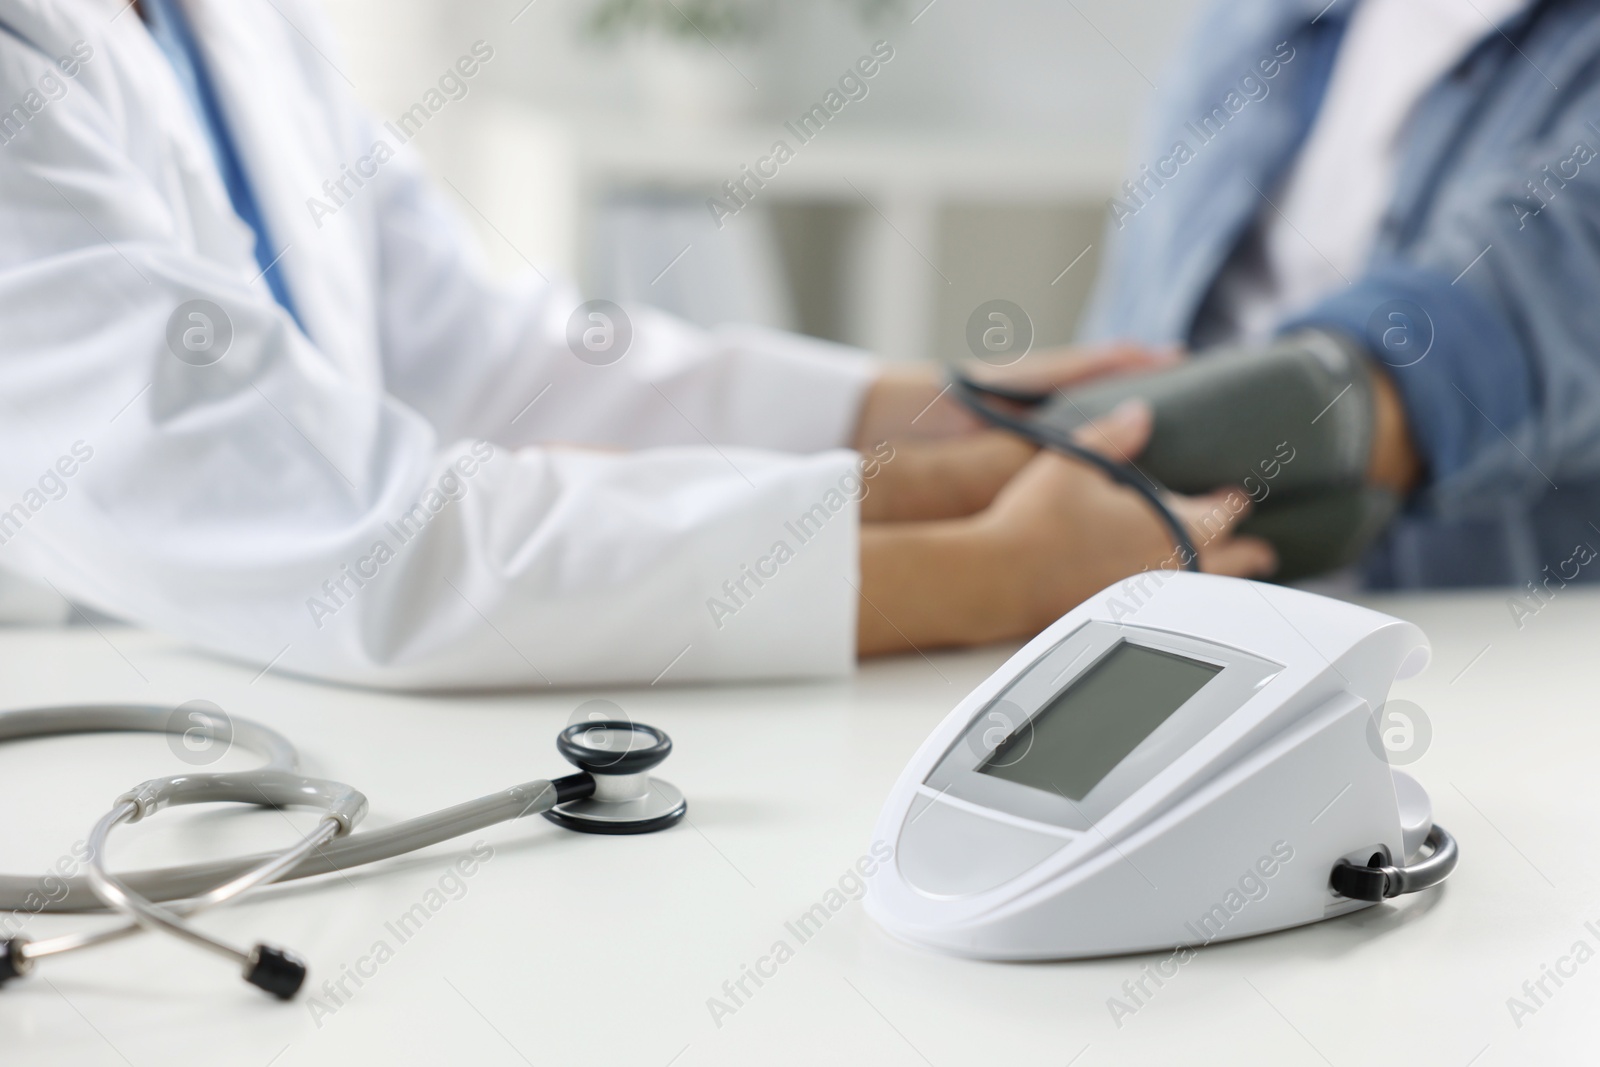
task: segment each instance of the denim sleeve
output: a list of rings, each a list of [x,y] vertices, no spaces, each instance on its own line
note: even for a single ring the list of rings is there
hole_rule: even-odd
[[[1361,340],[1398,387],[1412,438],[1425,463],[1428,479],[1418,501],[1441,513],[1470,514],[1488,497],[1502,498],[1508,489],[1535,497],[1549,486],[1532,464],[1537,435],[1533,355],[1502,309],[1446,275],[1422,266],[1395,264],[1375,269],[1287,325],[1290,329],[1309,325],[1332,329]]]
[[[1415,441],[1427,465],[1427,482],[1413,504],[1427,513],[1454,518],[1486,513],[1514,498],[1531,502],[1565,482],[1600,478],[1600,126],[1600,72],[1593,61],[1598,33],[1593,22],[1586,29],[1588,61],[1557,70],[1564,88],[1551,104],[1548,84],[1530,79],[1495,102],[1498,115],[1466,118],[1476,128],[1514,116],[1529,134],[1497,133],[1509,147],[1465,152],[1433,178],[1443,186],[1414,227],[1348,287],[1285,324],[1285,328],[1321,325],[1361,339],[1397,384]]]

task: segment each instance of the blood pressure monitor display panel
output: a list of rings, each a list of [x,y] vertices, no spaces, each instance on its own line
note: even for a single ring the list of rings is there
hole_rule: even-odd
[[[977,771],[1039,789],[1055,789],[1071,801],[1081,801],[1106,774],[1222,670],[1220,666],[1125,642],[1120,642],[1067,687],[978,766]]]
[[[1237,709],[1283,667],[1279,664],[1192,637],[1132,626],[1089,621],[1041,657],[977,715],[963,737],[945,755],[924,784],[934,790],[994,810],[1074,830],[1086,830]]]

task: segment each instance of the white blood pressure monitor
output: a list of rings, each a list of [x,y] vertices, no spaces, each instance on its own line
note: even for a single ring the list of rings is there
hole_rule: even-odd
[[[1314,922],[1435,884],[1455,865],[1455,842],[1432,822],[1428,796],[1415,781],[1389,765],[1374,724],[1394,680],[1419,673],[1430,659],[1427,639],[1415,625],[1360,607],[1283,587],[1198,574],[1159,571],[1132,578],[1088,600],[1034,639],[965,699],[924,743],[898,781],[879,818],[875,838],[893,844],[896,858],[872,881],[867,906],[877,923],[904,940],[962,955],[998,959],[1070,958],[1192,946]]]

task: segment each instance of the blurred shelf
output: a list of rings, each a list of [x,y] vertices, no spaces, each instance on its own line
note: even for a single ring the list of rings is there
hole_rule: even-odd
[[[933,129],[921,132],[829,126],[803,144],[792,129],[779,122],[746,122],[734,127],[705,128],[660,126],[613,115],[564,118],[580,165],[592,178],[610,184],[654,184],[715,189],[772,151],[775,142],[782,140],[796,153],[761,192],[791,198],[850,194],[852,183],[866,193],[872,189],[940,199],[1023,200],[1096,200],[1108,196],[1120,178],[1124,151],[1119,145],[1071,145],[1064,134],[1001,134],[980,130]]]
[[[843,249],[849,340],[892,360],[925,359],[932,351],[939,302],[951,298],[953,281],[940,266],[941,219],[948,208],[977,204],[1061,207],[1099,213],[1120,180],[1123,146],[1072,143],[1066,134],[1023,135],[959,129],[883,130],[847,126],[841,118],[804,143],[782,121],[745,121],[705,127],[667,124],[611,114],[553,113],[503,101],[479,111],[480,118],[467,140],[457,145],[452,182],[494,226],[481,232],[502,267],[537,260],[582,279],[603,205],[615,195],[664,192],[682,197],[718,196],[725,182],[740,179],[781,140],[795,152],[749,199],[756,208],[820,201],[855,208]],[[721,229],[709,210],[704,219],[706,241]],[[737,225],[762,214],[739,212]]]

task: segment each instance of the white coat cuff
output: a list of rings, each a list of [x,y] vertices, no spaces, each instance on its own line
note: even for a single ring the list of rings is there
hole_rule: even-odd
[[[717,341],[740,352],[743,372],[734,376],[734,394],[728,403],[730,439],[744,445],[780,451],[805,453],[851,446],[867,391],[880,372],[878,367],[864,351],[826,341],[757,327],[723,327],[716,331]]]

